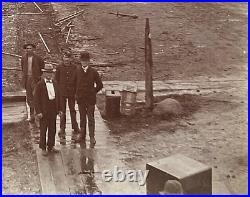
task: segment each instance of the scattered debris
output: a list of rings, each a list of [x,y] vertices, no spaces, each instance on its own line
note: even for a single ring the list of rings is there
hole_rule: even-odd
[[[60,24],[69,20],[78,16],[84,12],[86,10],[82,10],[80,11],[70,15],[58,20],[58,22],[54,25],[60,25]]]
[[[97,40],[102,38],[99,37],[91,37],[85,36],[81,38],[84,40]]]
[[[196,125],[194,123],[186,121],[188,123],[186,124],[192,125]]]
[[[119,52],[116,52],[112,53],[107,53],[107,55],[114,55],[119,54]]]
[[[38,8],[40,12],[44,12],[43,11],[38,5],[36,2],[33,2],[37,8]]]
[[[40,32],[38,32],[39,35],[48,53],[50,53],[51,52],[43,38]]]
[[[63,27],[61,31],[65,31],[63,30],[68,29],[71,27],[72,21],[68,22],[70,23],[66,23],[68,24],[64,27]],[[73,25],[72,24],[72,26],[73,26]]]
[[[191,146],[193,147],[190,148],[202,149],[202,147]]]
[[[23,57],[21,56],[16,54],[12,54],[7,52],[2,52],[2,54],[11,56],[16,57],[20,59]],[[53,62],[45,61],[45,63],[51,64],[56,66],[60,64]]]
[[[139,17],[137,15],[133,15],[118,13],[120,12],[115,13],[113,12],[108,13],[111,14],[118,16],[125,17],[130,17],[134,19],[137,19]]]
[[[9,55],[15,57],[21,58],[22,56],[15,54],[8,53],[6,52],[2,52],[2,54]]]
[[[68,42],[71,31],[72,27],[70,27],[67,35],[66,42],[67,44]]]
[[[18,68],[14,68],[2,67],[2,70],[9,70],[18,71],[22,71],[22,69]]]
[[[22,13],[16,13],[16,15],[45,15],[48,14],[43,12],[37,13],[33,13],[29,12],[25,13],[24,12]],[[14,15],[14,14],[13,13],[13,15]]]

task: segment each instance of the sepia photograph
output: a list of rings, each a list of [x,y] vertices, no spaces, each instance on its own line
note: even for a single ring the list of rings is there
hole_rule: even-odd
[[[53,194],[78,195],[133,194],[177,195],[204,194],[210,195],[221,194],[248,194],[248,2],[78,2],[2,2],[2,194],[34,194],[38,195]]]

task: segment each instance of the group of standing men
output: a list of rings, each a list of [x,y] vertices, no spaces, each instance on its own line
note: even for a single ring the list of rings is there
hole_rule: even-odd
[[[73,58],[73,55],[69,52],[65,52],[63,55],[63,61],[55,70],[51,64],[45,64],[42,58],[36,55],[34,51],[36,47],[34,44],[30,43],[23,46],[27,53],[21,58],[21,63],[23,74],[23,85],[26,90],[26,94],[27,102],[30,108],[30,116],[29,120],[32,124],[35,120],[35,115],[40,121],[40,141],[39,146],[42,150],[42,155],[46,156],[50,152],[59,152],[55,148],[56,122],[56,116],[60,115],[60,131],[57,133],[61,140],[65,140],[66,118],[66,104],[68,100],[72,126],[72,137],[77,142],[85,143],[86,137],[86,124],[88,119],[88,123],[90,142],[90,147],[92,148],[96,145],[95,134],[95,122],[94,115],[96,100],[96,95],[103,87],[101,79],[97,71],[90,66],[90,57],[89,53],[85,51],[80,53],[78,59]],[[75,103],[77,102],[80,115],[80,129],[76,117]],[[46,140],[46,134],[48,130],[48,140]]]

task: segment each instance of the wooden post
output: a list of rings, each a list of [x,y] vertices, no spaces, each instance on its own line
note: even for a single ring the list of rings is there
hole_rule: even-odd
[[[149,23],[149,19],[147,18],[146,18],[145,37],[145,100],[146,108],[152,110],[153,108],[153,91],[152,72],[152,68],[153,64],[152,57],[152,50],[151,39]]]

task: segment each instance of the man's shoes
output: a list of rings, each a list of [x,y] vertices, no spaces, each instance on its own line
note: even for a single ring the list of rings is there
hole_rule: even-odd
[[[77,142],[78,140],[79,130],[73,130],[72,132],[72,136],[71,137],[72,141],[73,141]]]
[[[80,130],[78,129],[74,129],[72,132],[72,134],[76,135],[80,133]]]
[[[85,142],[86,141],[86,137],[82,137],[84,136],[82,134],[78,134],[80,135],[77,135],[76,140],[77,143]]]
[[[45,150],[42,150],[42,156],[47,156],[48,154],[49,153]]]
[[[54,147],[50,148],[48,148],[48,152],[51,153],[59,153],[60,151]]]
[[[58,137],[61,138],[61,137],[65,137],[65,130],[61,129],[60,129],[58,133]]]
[[[96,143],[96,141],[94,137],[90,137],[90,148],[94,148],[94,147]]]

